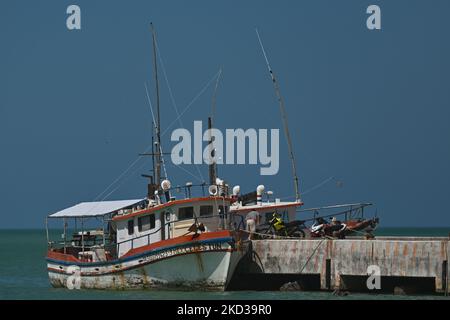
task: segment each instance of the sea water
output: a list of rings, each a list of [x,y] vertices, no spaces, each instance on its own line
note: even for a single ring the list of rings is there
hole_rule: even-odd
[[[47,248],[45,230],[0,230],[0,299],[90,299],[171,299],[175,300],[188,299],[212,299],[223,300],[262,299],[266,300],[283,299],[359,299],[450,299],[441,295],[421,295],[407,296],[351,293],[347,296],[338,297],[329,292],[292,292],[270,291],[242,291],[220,292],[181,291],[165,290],[72,290],[61,288],[54,288],[50,285],[46,268],[45,256]],[[450,228],[381,228],[375,233],[380,236],[449,236]],[[52,231],[57,235],[59,231]]]

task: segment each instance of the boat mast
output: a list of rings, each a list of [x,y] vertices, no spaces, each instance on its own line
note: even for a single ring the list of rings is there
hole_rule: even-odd
[[[214,92],[212,97],[211,108],[211,115],[208,119],[208,129],[210,129],[210,133],[209,140],[210,144],[209,145],[210,150],[209,154],[211,158],[215,158],[215,150],[213,144],[211,133],[211,129],[213,128],[213,121],[215,113],[216,103],[216,98],[217,90],[221,75],[222,71],[222,69],[219,70],[219,74],[217,77]],[[216,161],[213,163],[209,164],[209,173],[210,185],[212,185],[216,184],[216,180],[218,172],[217,167],[217,163]]]
[[[217,170],[217,165],[215,161],[214,163],[210,163],[208,166],[209,172],[209,184],[212,185],[216,184]],[[213,144],[211,132],[212,126],[212,117],[208,117],[208,127],[210,135],[209,136],[209,152],[210,160],[212,160],[215,156],[215,150]]]
[[[152,132],[152,146],[151,150],[152,162],[152,172],[154,175],[155,171],[155,159],[154,142],[154,137],[155,131],[154,133],[155,125],[153,121],[152,123],[152,127],[153,125]],[[151,179],[151,183],[154,184],[154,178],[152,175]]]
[[[287,116],[284,104],[284,101],[281,95],[279,86],[269,62],[263,45],[258,31],[259,30],[255,29],[267,66],[271,77],[279,104],[281,114],[283,123],[284,131],[288,146],[289,156],[291,161],[294,183],[296,201],[299,202],[300,200],[300,196],[298,183],[298,179],[294,155],[288,126]]]
[[[156,37],[155,31],[152,23],[150,23],[152,33],[153,55],[153,64],[156,92],[156,99],[157,115],[155,126],[155,132],[156,140],[154,143],[156,149],[154,153],[155,157],[155,164],[154,172],[155,178],[154,182],[159,188],[161,181],[161,151],[160,128],[160,106],[159,87],[157,67],[156,45],[156,41],[155,37]]]

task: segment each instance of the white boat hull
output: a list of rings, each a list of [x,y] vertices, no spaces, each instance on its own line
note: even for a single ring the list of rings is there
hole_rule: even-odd
[[[177,248],[169,248],[165,250],[151,251],[126,259],[119,259],[114,263],[76,264],[48,259],[48,267],[50,282],[55,287],[66,287],[70,289],[130,289],[135,288],[139,289],[148,288],[194,288],[204,290],[225,290],[233,274],[237,264],[244,253],[241,248],[235,248],[235,245],[228,242],[215,243]]]

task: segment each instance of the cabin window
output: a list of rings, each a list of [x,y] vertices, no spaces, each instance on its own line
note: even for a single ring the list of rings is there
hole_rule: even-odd
[[[141,217],[138,218],[138,228],[139,232],[141,232],[149,230],[155,228],[155,217],[152,213],[152,215],[148,215]]]
[[[203,205],[205,206],[200,206],[200,216],[209,216],[213,215],[213,206],[211,205]]]
[[[184,208],[179,208],[178,213],[178,220],[188,219],[193,218],[194,214],[194,212],[193,207],[182,207]]]
[[[134,232],[134,220],[132,219],[130,220],[128,220],[128,235],[132,235]]]

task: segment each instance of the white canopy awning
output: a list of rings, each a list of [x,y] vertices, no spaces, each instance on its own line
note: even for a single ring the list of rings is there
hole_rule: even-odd
[[[136,199],[134,200],[123,200],[107,201],[87,202],[83,202],[55,213],[49,215],[49,218],[54,218],[69,217],[73,218],[80,217],[86,217],[101,216],[136,204],[146,199]]]

